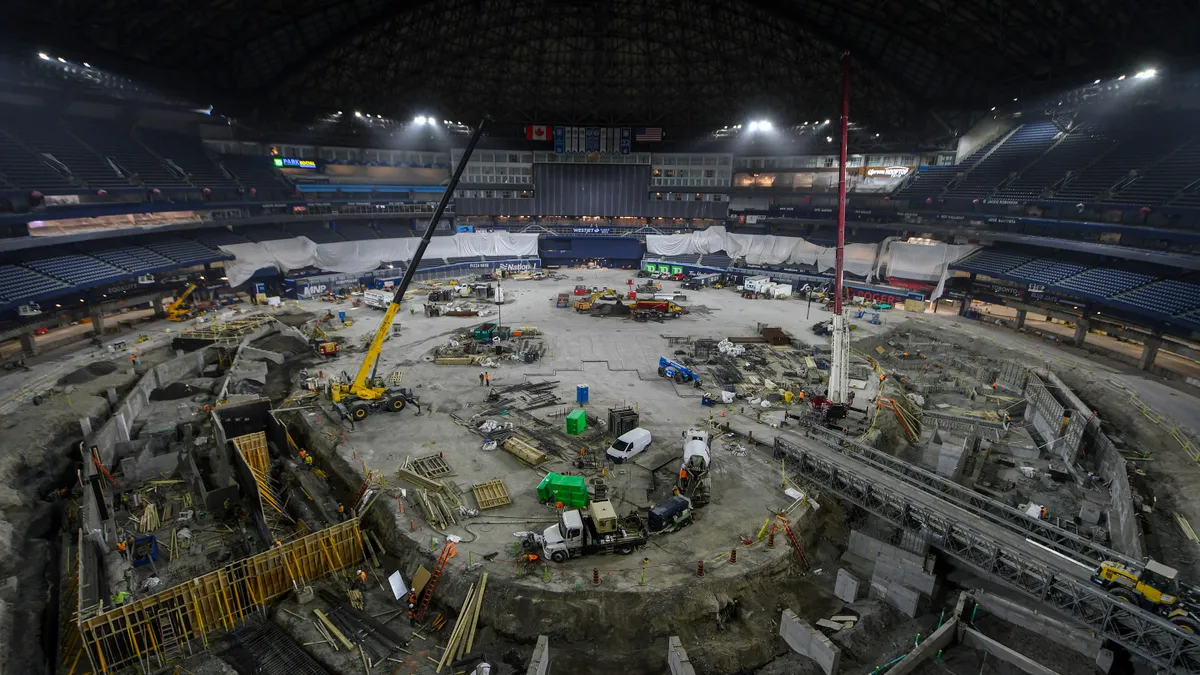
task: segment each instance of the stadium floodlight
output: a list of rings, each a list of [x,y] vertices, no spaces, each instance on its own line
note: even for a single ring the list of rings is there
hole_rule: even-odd
[[[1122,74],[1117,79],[1118,81],[1122,81],[1126,79],[1126,75]]]
[[[827,142],[832,142],[833,140],[834,139],[830,136],[827,136],[826,139]]]
[[[760,120],[758,123],[759,129],[764,131],[768,131],[772,129],[772,123],[768,120]]]
[[[64,58],[60,57],[57,58],[57,59],[59,63],[66,64],[67,62]]]
[[[1135,79],[1147,79],[1154,78],[1157,73],[1155,68],[1151,68],[1139,72],[1134,75]]]
[[[1093,85],[1097,85],[1100,84],[1101,80],[1100,79],[1096,79],[1093,83]]]
[[[991,109],[991,111],[995,111],[996,110],[996,106],[992,106]]]
[[[427,123],[427,119],[424,115],[419,115],[414,118],[413,122],[418,125],[423,125]]]
[[[1014,97],[1013,100],[1013,102],[1017,102],[1018,100],[1018,98]]]
[[[51,58],[47,54],[43,52],[39,52],[38,57],[43,60],[51,60]]]
[[[757,121],[751,121],[749,124],[749,131],[753,132],[758,130],[759,126],[759,122]]]
[[[824,124],[830,124],[831,119],[826,119],[824,122]]]
[[[356,118],[360,118],[362,117],[362,113],[358,111],[357,110],[354,114]]]
[[[83,62],[83,66],[90,69],[91,67],[90,63],[86,62]]]

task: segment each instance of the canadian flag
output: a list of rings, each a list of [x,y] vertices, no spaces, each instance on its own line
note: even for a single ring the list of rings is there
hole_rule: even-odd
[[[533,140],[546,141],[550,140],[550,127],[543,125],[527,125],[525,128],[526,136],[527,140]]]

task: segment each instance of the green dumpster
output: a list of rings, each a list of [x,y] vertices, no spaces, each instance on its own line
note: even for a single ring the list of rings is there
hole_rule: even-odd
[[[573,475],[568,476],[550,472],[541,482],[537,488],[538,500],[543,503],[553,503],[562,502],[566,507],[575,508],[584,508],[588,502],[588,494],[584,477]]]
[[[566,416],[566,433],[572,435],[580,435],[586,428],[586,412],[582,409],[575,409]]]

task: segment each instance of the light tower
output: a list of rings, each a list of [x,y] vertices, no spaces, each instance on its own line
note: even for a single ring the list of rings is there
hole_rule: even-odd
[[[832,405],[829,417],[836,418],[843,416],[849,404],[849,379],[850,337],[849,324],[843,311],[843,282],[846,206],[846,171],[848,140],[849,55],[849,53],[842,55],[842,101],[838,201],[837,238],[834,289],[834,315],[832,320],[830,377],[827,397]]]

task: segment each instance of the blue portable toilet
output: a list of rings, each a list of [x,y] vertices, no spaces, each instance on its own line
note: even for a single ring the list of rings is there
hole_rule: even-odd
[[[577,403],[581,405],[588,403],[589,395],[589,387],[585,384],[577,384]]]
[[[344,311],[340,311],[339,310],[338,315],[339,322],[344,324],[346,319],[346,312]]]

